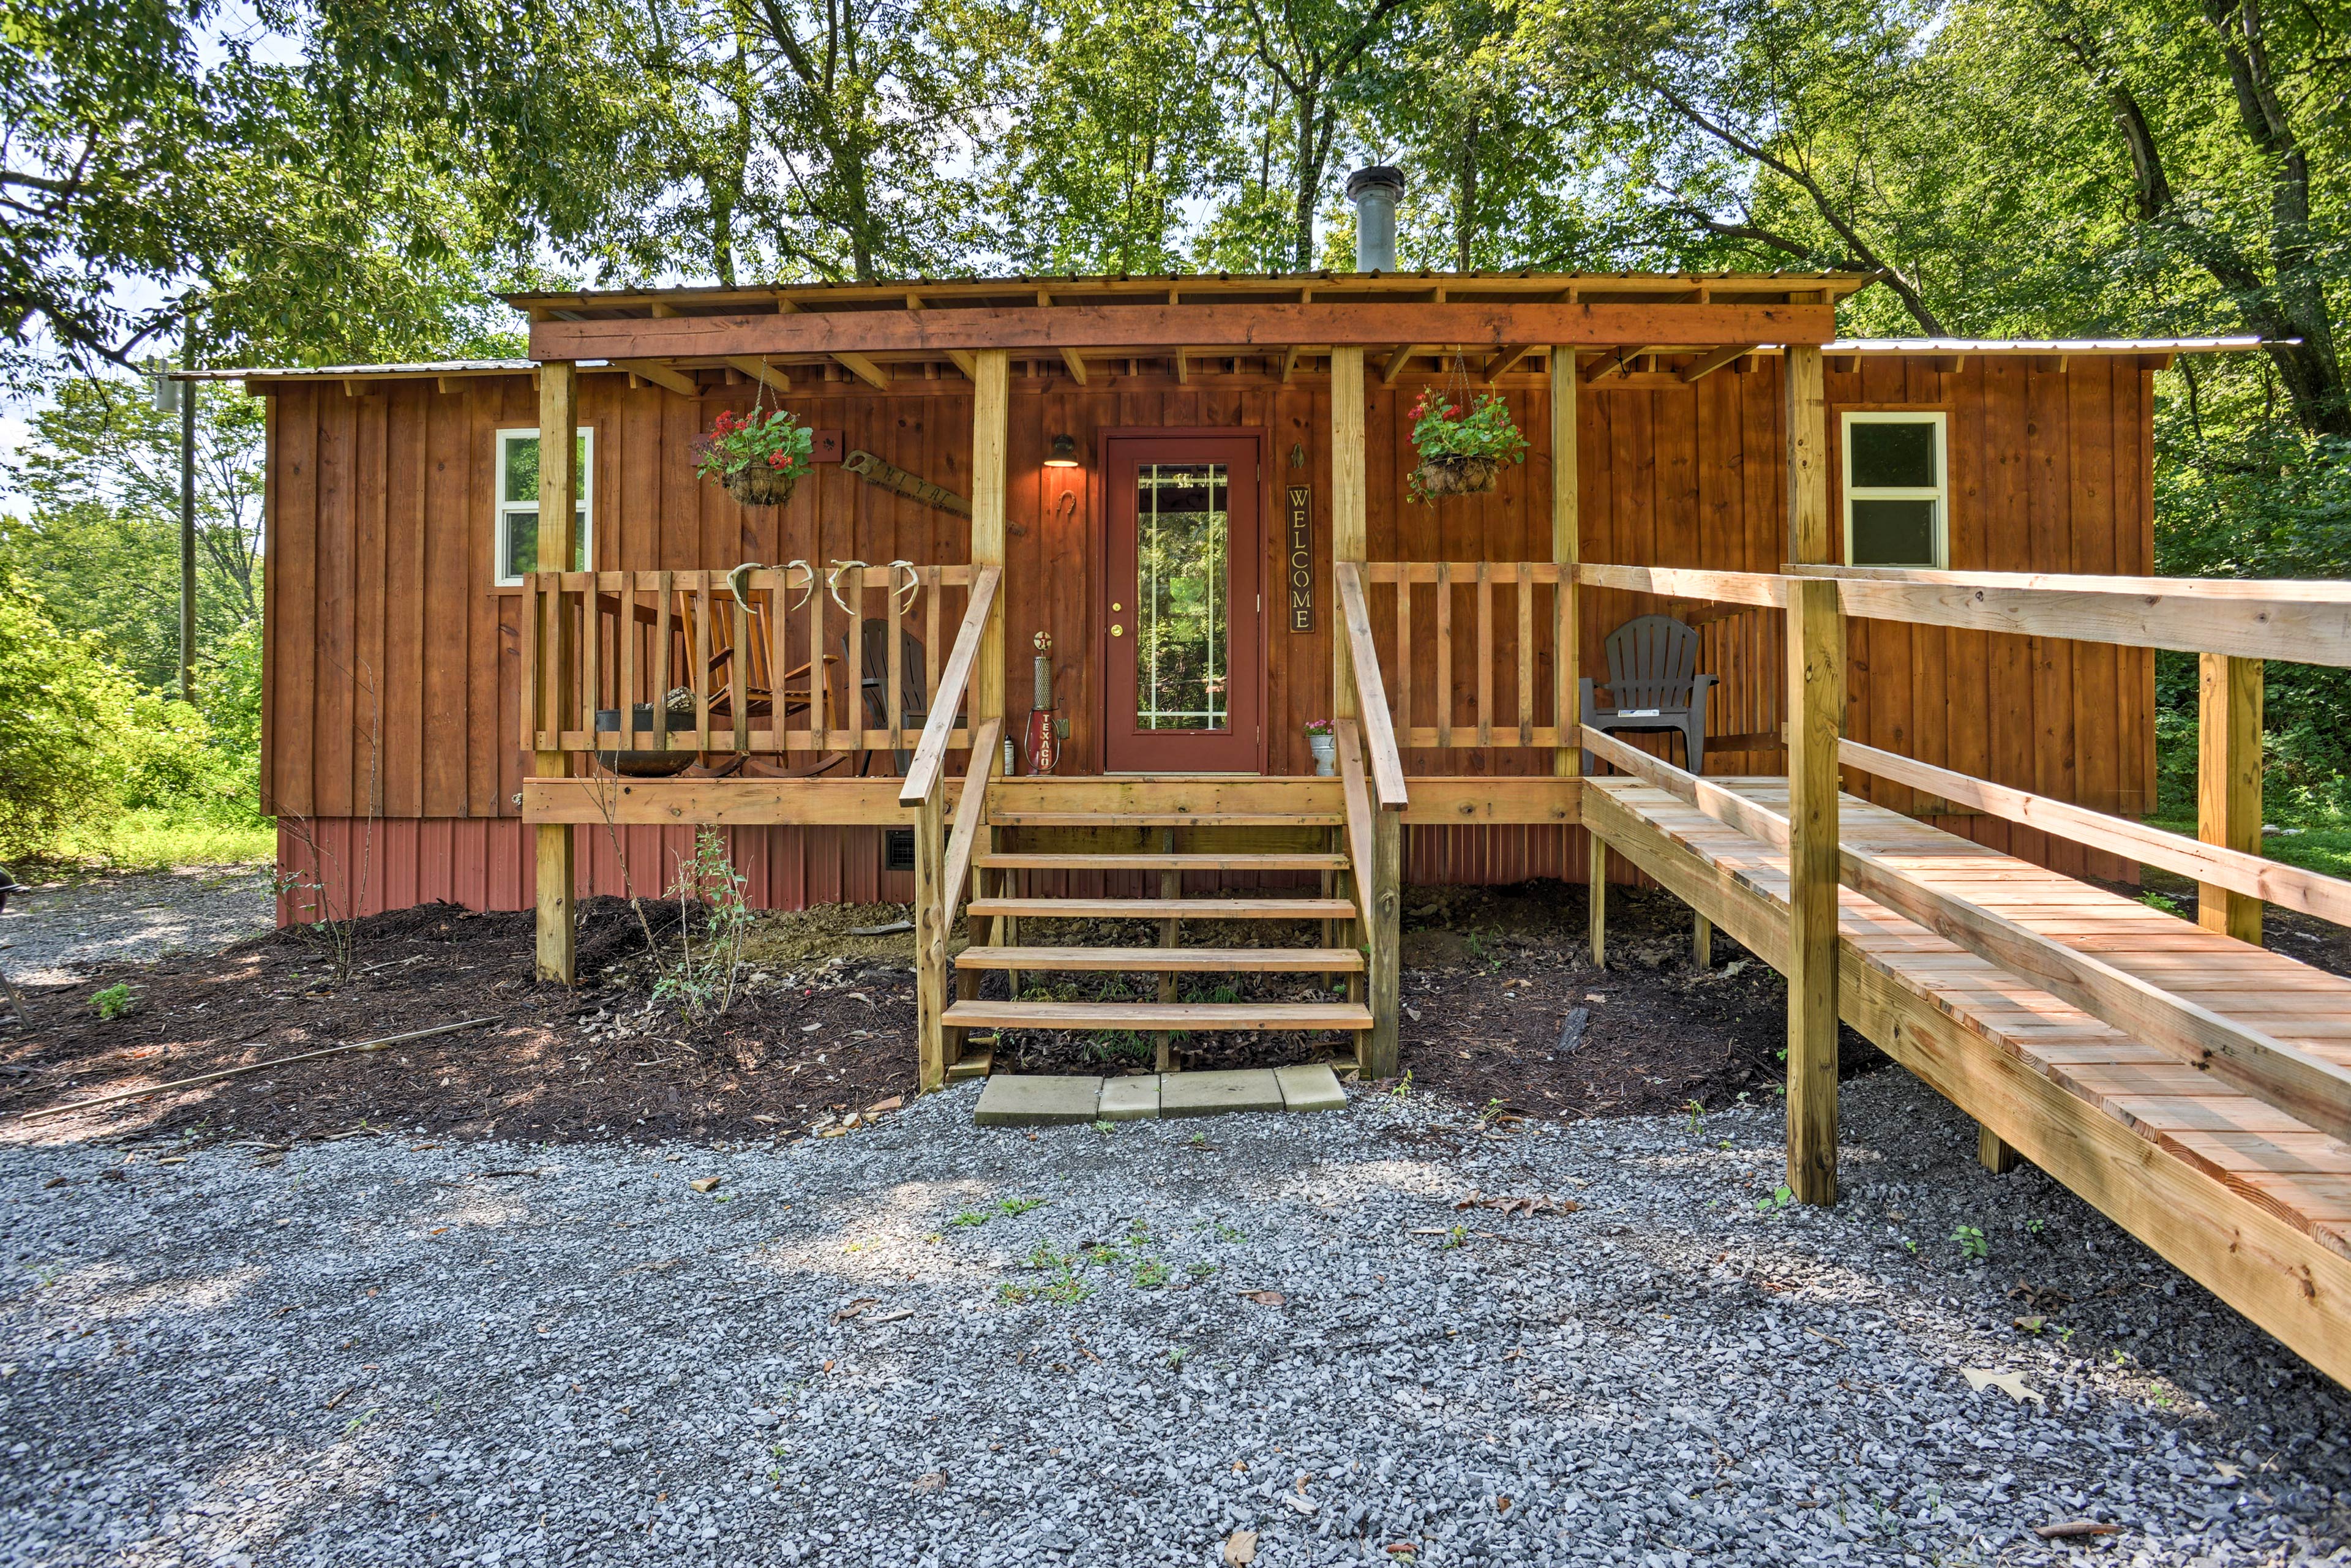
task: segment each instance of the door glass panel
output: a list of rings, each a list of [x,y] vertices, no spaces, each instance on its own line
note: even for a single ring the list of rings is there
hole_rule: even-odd
[[[1155,464],[1138,468],[1136,502],[1136,727],[1147,730],[1207,730],[1228,728],[1229,719],[1228,469],[1223,464]]]

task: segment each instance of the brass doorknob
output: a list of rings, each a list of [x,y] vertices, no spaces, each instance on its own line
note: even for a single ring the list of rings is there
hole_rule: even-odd
[[[1123,626],[1114,622],[1110,628],[1110,634],[1114,637],[1123,637]]]

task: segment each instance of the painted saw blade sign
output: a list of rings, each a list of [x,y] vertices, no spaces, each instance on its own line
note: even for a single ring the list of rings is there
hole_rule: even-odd
[[[888,489],[954,515],[968,518],[973,514],[969,501],[958,494],[924,479],[862,449],[852,450],[842,460],[842,467],[871,484]]]

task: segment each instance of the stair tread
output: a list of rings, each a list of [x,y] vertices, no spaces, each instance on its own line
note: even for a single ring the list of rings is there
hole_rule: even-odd
[[[946,1009],[942,1021],[947,1026],[1080,1030],[1368,1030],[1374,1027],[1370,1009],[1356,1003],[1258,1004],[1123,1002],[1076,1002],[956,1000]]]
[[[1125,899],[990,897],[972,899],[966,907],[972,916],[1033,916],[1050,918],[1229,919],[1352,919],[1356,907],[1347,899],[1311,897],[1280,898]]]
[[[1002,869],[1056,870],[1314,871],[1347,869],[1349,862],[1345,854],[1335,852],[1108,852],[1101,853],[990,852],[974,856],[975,865]]]
[[[1034,947],[976,946],[965,948],[955,959],[959,968],[1084,972],[1123,970],[1165,971],[1340,972],[1363,970],[1366,962],[1360,950],[1333,948],[1113,947]]]
[[[1133,812],[1083,812],[991,810],[987,819],[992,825],[1013,826],[1127,829],[1141,827],[1238,827],[1241,826],[1291,827],[1336,826],[1343,824],[1344,815],[1336,811]]]

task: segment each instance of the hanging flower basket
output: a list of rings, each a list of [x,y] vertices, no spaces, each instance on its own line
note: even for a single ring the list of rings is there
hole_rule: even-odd
[[[1499,394],[1487,392],[1464,413],[1464,405],[1469,404],[1465,375],[1458,392],[1426,387],[1412,411],[1416,422],[1412,437],[1422,462],[1408,477],[1407,489],[1413,499],[1429,503],[1441,497],[1491,493],[1506,463],[1522,462],[1528,446]]]
[[[1409,477],[1409,487],[1417,497],[1427,501],[1439,497],[1490,493],[1497,486],[1503,462],[1496,457],[1456,455],[1444,455],[1426,458]]]
[[[753,465],[724,476],[721,482],[727,493],[739,503],[747,507],[779,506],[789,501],[796,488],[801,470],[797,467],[778,468],[762,465]]]
[[[765,411],[756,406],[747,414],[720,412],[710,431],[696,443],[696,474],[717,482],[741,505],[758,507],[778,506],[789,500],[801,476],[812,465],[813,433],[784,410]]]

